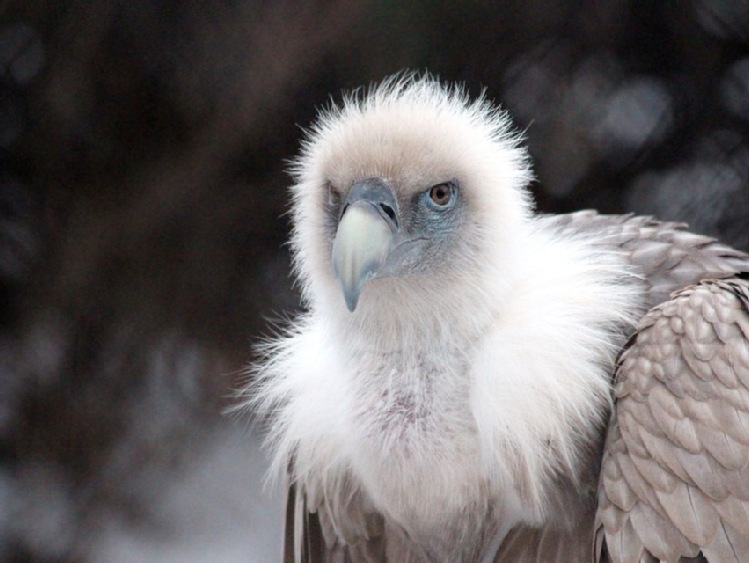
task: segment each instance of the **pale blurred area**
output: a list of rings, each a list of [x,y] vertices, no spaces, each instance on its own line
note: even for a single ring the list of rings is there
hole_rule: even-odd
[[[534,0],[487,2],[292,2],[159,0],[154,2],[0,0],[0,562],[271,562],[280,560],[283,497],[278,487],[263,488],[267,462],[260,448],[262,424],[250,414],[228,415],[256,340],[300,306],[288,271],[285,161],[296,152],[301,132],[332,96],[403,69],[425,69],[503,104],[527,138],[538,178],[532,187],[542,211],[563,212],[592,206],[608,213],[638,212],[691,223],[692,228],[749,251],[749,1],[709,0],[655,2],[617,1],[568,3]]]

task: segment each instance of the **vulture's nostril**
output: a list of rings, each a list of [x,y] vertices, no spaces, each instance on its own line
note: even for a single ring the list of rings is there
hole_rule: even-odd
[[[382,210],[389,218],[397,228],[397,217],[394,209],[390,206],[384,203],[380,203],[379,206]]]

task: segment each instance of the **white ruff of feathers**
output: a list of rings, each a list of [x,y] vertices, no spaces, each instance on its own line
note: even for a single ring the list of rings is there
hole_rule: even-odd
[[[446,89],[433,79],[408,76],[394,79],[325,113],[311,132],[294,170],[293,203],[295,267],[309,311],[298,318],[287,332],[265,344],[262,360],[256,365],[250,408],[271,414],[269,440],[278,474],[293,460],[293,476],[311,496],[330,505],[360,491],[373,507],[414,533],[438,529],[469,507],[485,507],[494,498],[494,514],[512,524],[522,521],[536,526],[551,518],[548,502],[556,475],[575,476],[582,453],[599,435],[610,406],[610,374],[623,341],[622,330],[638,311],[634,278],[616,253],[599,249],[594,241],[549,232],[532,216],[525,188],[530,178],[526,156],[504,115],[482,99],[470,103],[460,91]],[[349,313],[330,263],[331,234],[326,234],[322,209],[327,182],[344,186],[367,176],[385,176],[396,186],[436,178],[458,178],[472,216],[454,252],[446,257],[439,274],[375,280],[364,287],[357,311]]]

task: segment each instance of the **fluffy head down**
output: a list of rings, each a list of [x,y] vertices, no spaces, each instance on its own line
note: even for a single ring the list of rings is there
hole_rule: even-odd
[[[507,116],[482,97],[472,102],[459,87],[448,88],[429,76],[406,74],[393,77],[366,92],[358,91],[346,97],[341,106],[335,105],[322,112],[310,131],[292,170],[295,183],[292,188],[294,230],[292,244],[297,274],[302,284],[304,296],[312,307],[321,306],[329,297],[336,306],[341,302],[339,289],[333,278],[330,263],[330,245],[336,226],[328,224],[323,211],[330,189],[345,198],[347,190],[356,182],[369,177],[382,177],[390,182],[402,202],[406,203],[414,194],[440,182],[457,179],[468,210],[469,223],[461,228],[460,239],[453,247],[455,260],[436,259],[444,267],[439,273],[446,276],[444,266],[452,265],[455,271],[465,268],[471,261],[483,258],[476,255],[482,241],[491,241],[492,246],[507,247],[511,244],[511,233],[521,228],[531,212],[525,189],[530,177],[527,155]]]

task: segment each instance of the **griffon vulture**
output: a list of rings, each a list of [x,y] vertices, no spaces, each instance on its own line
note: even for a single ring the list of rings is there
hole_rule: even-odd
[[[268,439],[278,472],[288,472],[287,561],[543,561],[670,561],[703,557],[714,563],[749,561],[749,285],[740,275],[749,270],[749,256],[675,224],[637,216],[608,216],[589,211],[553,216],[534,214],[527,189],[531,176],[527,154],[503,113],[483,98],[471,101],[464,92],[426,76],[400,75],[323,111],[309,133],[293,169],[291,251],[307,310],[262,348],[248,404],[269,421]]]

